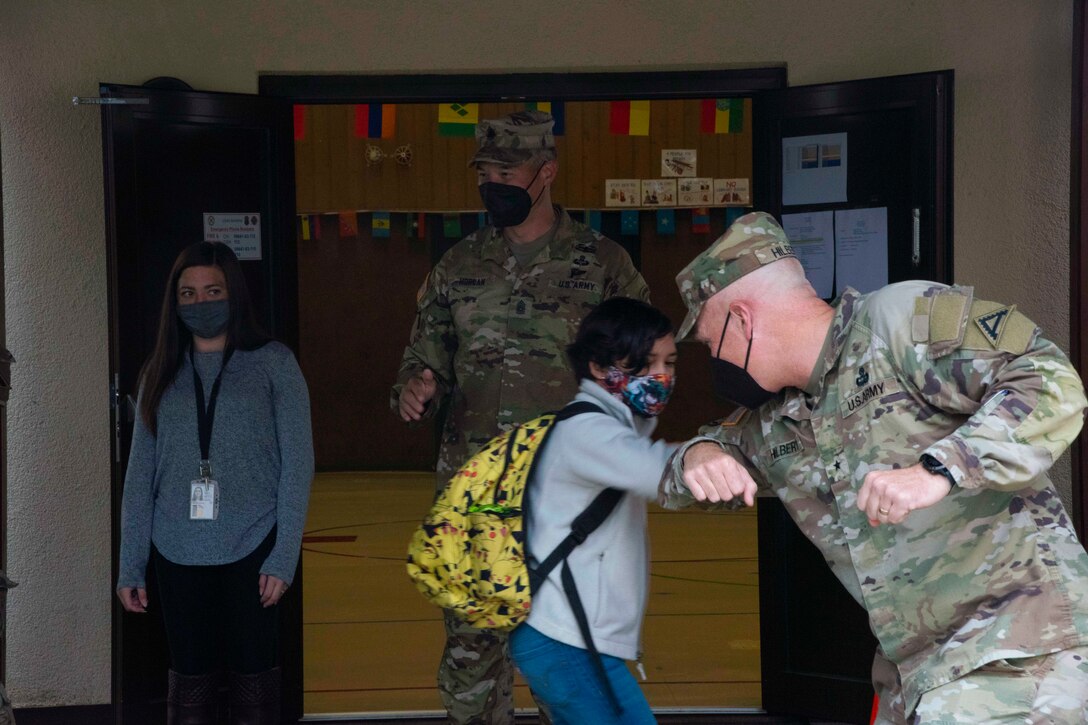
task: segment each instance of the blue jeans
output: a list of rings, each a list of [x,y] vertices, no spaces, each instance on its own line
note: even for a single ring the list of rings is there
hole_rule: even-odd
[[[622,708],[622,714],[616,713],[602,688],[599,676],[588,651],[559,642],[544,635],[526,624],[521,624],[509,636],[509,645],[512,658],[536,697],[546,705],[555,725],[640,725],[657,723],[648,703],[623,659],[602,654],[605,671]]]

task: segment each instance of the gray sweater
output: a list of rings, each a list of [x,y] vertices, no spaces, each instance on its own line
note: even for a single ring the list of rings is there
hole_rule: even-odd
[[[276,525],[276,544],[259,571],[291,583],[298,559],[314,467],[308,391],[302,373],[289,348],[272,341],[255,351],[235,351],[225,369],[219,392],[210,447],[212,478],[219,482],[219,512],[217,520],[189,520],[190,482],[199,477],[200,451],[192,367],[187,354],[172,385],[165,390],[157,414],[157,435],[153,435],[137,415],[123,494],[122,529],[118,587],[144,587],[151,542],[168,561],[188,565],[214,565],[235,562],[252,552]],[[194,358],[207,400],[222,362],[222,352],[197,353]]]
[[[647,531],[647,502],[656,498],[658,485],[670,457],[678,445],[650,438],[658,420],[635,417],[627,406],[590,379],[582,379],[575,401],[589,401],[600,407],[604,413],[584,413],[556,425],[542,454],[532,496],[529,546],[534,557],[542,560],[566,537],[574,520],[606,486],[628,491],[612,513],[568,558],[596,647],[602,653],[631,660],[639,657],[642,621],[648,596],[649,546]],[[528,624],[546,636],[574,647],[586,647],[561,583],[561,565],[555,568],[533,598]]]

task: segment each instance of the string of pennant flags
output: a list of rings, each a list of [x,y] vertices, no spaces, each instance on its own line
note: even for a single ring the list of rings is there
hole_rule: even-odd
[[[361,229],[369,229],[369,238],[391,238],[393,213],[388,211],[342,211],[340,212],[298,215],[298,234],[302,241],[345,239],[359,239]],[[429,224],[440,224],[441,236],[452,239],[464,237],[463,220],[467,213],[444,213],[408,212],[395,215],[404,218],[404,236],[409,239],[428,239]],[[619,215],[620,236],[638,236],[640,232],[640,210],[631,209],[622,211],[580,210],[568,210],[574,218],[601,232],[604,213]],[[654,210],[655,230],[658,236],[675,236],[677,225],[675,208]],[[709,234],[711,230],[709,207],[691,209],[690,231],[695,234]],[[725,227],[749,210],[742,208],[730,207],[725,209]],[[488,224],[486,212],[475,212],[476,229]]]
[[[706,99],[701,101],[700,132],[706,134],[742,133],[744,128],[744,100],[740,98]],[[359,138],[390,139],[395,138],[397,105],[386,103],[365,103],[354,105],[354,135]],[[612,135],[650,136],[651,105],[648,100],[609,101],[609,130]],[[448,137],[473,137],[479,118],[479,103],[454,103],[436,104],[438,135]],[[524,108],[549,112],[556,121],[552,132],[557,136],[565,135],[565,105],[563,101],[528,101]],[[296,141],[305,139],[307,134],[305,105],[295,105],[293,109],[294,137]]]

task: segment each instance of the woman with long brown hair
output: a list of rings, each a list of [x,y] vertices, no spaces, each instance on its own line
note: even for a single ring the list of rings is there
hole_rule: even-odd
[[[175,261],[163,299],[155,346],[141,372],[138,411],[123,496],[121,551],[117,594],[127,612],[147,611],[146,569],[153,560],[170,651],[168,724],[197,725],[216,723],[216,678],[223,665],[231,672],[231,722],[240,725],[279,723],[279,683],[276,605],[291,583],[297,564],[313,472],[313,457],[308,392],[292,351],[262,333],[257,325],[241,268],[233,252],[224,244],[203,242],[186,247]]]

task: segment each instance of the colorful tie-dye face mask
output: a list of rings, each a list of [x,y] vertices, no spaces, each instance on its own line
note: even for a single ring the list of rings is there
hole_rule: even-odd
[[[675,374],[630,375],[616,366],[611,366],[603,382],[605,388],[630,408],[636,414],[646,418],[656,417],[663,411],[671,395],[675,385]]]

